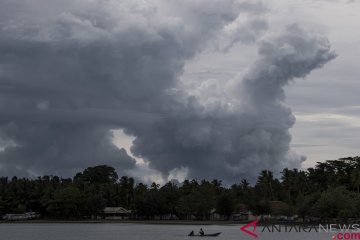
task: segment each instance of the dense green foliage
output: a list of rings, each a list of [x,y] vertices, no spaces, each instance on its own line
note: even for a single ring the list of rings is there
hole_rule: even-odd
[[[133,217],[140,219],[151,219],[155,216],[175,216],[179,219],[186,219],[195,218],[201,220],[212,218],[209,213],[214,210],[228,220],[231,214],[244,211],[244,207],[256,214],[264,214],[273,213],[269,203],[274,200],[286,202],[289,207],[282,210],[281,215],[292,215],[297,214],[300,218],[315,217],[322,219],[344,219],[360,217],[360,157],[352,157],[318,163],[315,167],[302,171],[295,169],[284,169],[279,179],[275,178],[272,172],[264,170],[259,175],[256,184],[252,187],[246,179],[229,187],[223,186],[221,181],[217,180],[209,181],[186,180],[181,184],[169,182],[161,186],[155,183],[148,186],[142,183],[135,183],[134,179],[124,176],[119,179],[117,174],[112,167],[102,165],[85,169],[82,173],[77,173],[73,179],[65,179],[54,176],[45,176],[34,179],[29,179],[13,177],[10,181],[7,177],[0,177],[0,215],[8,213],[22,213],[26,211],[35,211],[45,218],[64,219],[78,219],[97,215],[106,206],[120,206],[133,211]]]

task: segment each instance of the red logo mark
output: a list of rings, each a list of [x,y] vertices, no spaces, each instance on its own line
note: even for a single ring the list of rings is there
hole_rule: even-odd
[[[249,223],[241,227],[240,230],[256,238],[259,236],[256,234],[255,233],[257,225],[258,220],[256,220],[254,221]],[[254,230],[250,231],[246,229],[250,227],[253,227],[253,229]]]

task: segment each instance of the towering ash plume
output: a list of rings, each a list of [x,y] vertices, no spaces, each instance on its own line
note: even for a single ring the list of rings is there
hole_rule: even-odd
[[[221,178],[229,181],[244,177],[252,178],[262,168],[274,169],[290,166],[299,166],[301,158],[291,153],[289,148],[290,138],[288,130],[295,122],[290,110],[284,106],[284,96],[283,87],[292,79],[305,76],[312,70],[320,67],[335,56],[326,40],[307,34],[295,26],[290,26],[284,34],[261,43],[258,60],[249,70],[246,77],[232,80],[233,91],[226,90],[222,84],[217,82],[200,84],[197,92],[206,92],[207,84],[217,84],[220,93],[211,96],[211,101],[181,86],[179,81],[185,62],[207,47],[209,43],[215,43],[220,35],[229,36],[226,51],[239,40],[248,43],[255,41],[268,26],[260,16],[267,10],[257,2],[229,0],[217,1],[213,0],[183,1],[181,5],[172,0],[144,1],[65,0],[54,4],[44,0],[5,0],[0,2],[0,141],[2,148],[0,155],[0,175],[9,175],[33,176],[39,174],[56,174],[69,175],[88,166],[98,164],[108,164],[116,167],[121,175],[135,167],[135,160],[123,149],[119,149],[112,144],[111,129],[121,128],[136,137],[132,150],[133,154],[142,158],[165,176],[175,169],[187,169],[189,176],[199,178]],[[241,20],[242,13],[249,17],[248,21]]]
[[[136,133],[137,138],[134,143],[133,151],[141,156],[147,157],[153,166],[165,173],[180,166],[188,168],[190,176],[200,178],[209,178],[216,177],[227,180],[237,180],[241,177],[247,177],[253,179],[262,169],[270,169],[278,172],[285,167],[299,167],[303,158],[291,152],[289,146],[291,138],[289,131],[295,121],[290,109],[284,105],[285,96],[283,87],[295,78],[303,78],[314,69],[319,68],[336,56],[331,50],[328,40],[308,34],[295,25],[287,27],[286,33],[261,43],[259,50],[259,58],[253,65],[242,79],[235,79],[235,94],[229,99],[220,99],[214,104],[202,104],[200,99],[190,96],[182,96],[183,102],[181,107],[170,113],[170,117],[166,119],[144,134]]]

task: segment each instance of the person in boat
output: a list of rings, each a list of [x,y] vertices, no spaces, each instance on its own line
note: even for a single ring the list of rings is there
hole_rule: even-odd
[[[189,236],[194,236],[194,231],[192,230],[189,234]]]
[[[204,236],[204,232],[202,228],[201,228],[199,232],[200,235],[203,236]]]

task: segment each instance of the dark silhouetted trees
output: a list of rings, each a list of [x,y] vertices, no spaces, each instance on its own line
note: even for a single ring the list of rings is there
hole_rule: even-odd
[[[306,170],[290,169],[285,168],[277,174],[267,170],[261,171],[254,186],[245,179],[230,186],[224,186],[220,180],[186,180],[180,184],[169,182],[161,186],[155,182],[149,186],[142,183],[136,183],[133,178],[125,176],[119,178],[113,167],[102,165],[88,168],[76,174],[74,178],[60,178],[56,176],[44,176],[33,179],[0,177],[0,215],[8,213],[22,213],[26,211],[37,211],[43,218],[56,219],[69,219],[96,218],[105,206],[120,206],[132,211],[134,218],[141,219],[170,218],[208,220],[212,219],[212,213],[220,214],[224,220],[230,219],[233,213],[249,210],[256,214],[272,214],[271,202],[280,201],[289,205],[281,214],[288,215],[297,214],[300,218],[317,217],[321,219],[347,219],[360,217],[360,157],[348,157],[335,160],[331,160],[317,163],[315,167]]]

